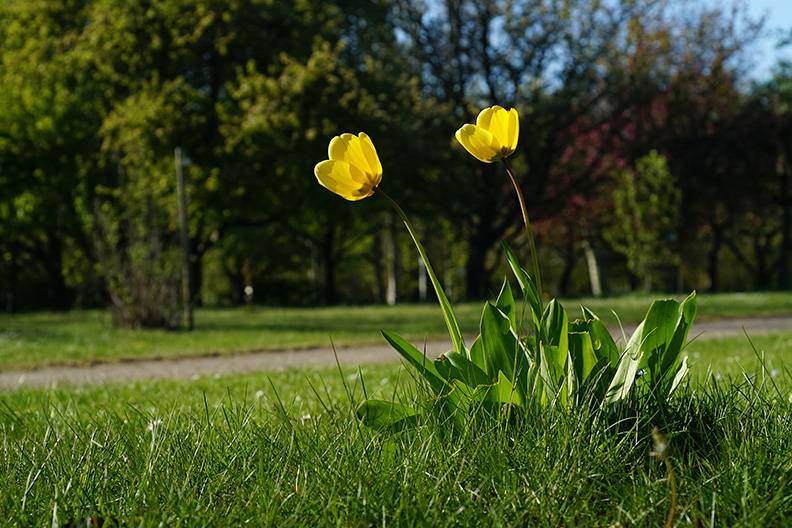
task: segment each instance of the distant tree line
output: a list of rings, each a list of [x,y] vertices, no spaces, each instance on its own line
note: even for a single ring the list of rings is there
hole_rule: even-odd
[[[637,290],[789,289],[792,241],[792,67],[779,63],[769,81],[755,82],[748,76],[763,21],[752,20],[739,6],[711,7],[682,0],[298,0],[173,0],[126,2],[107,0],[7,0],[0,5],[0,301],[4,310],[112,306],[119,324],[172,327],[178,321],[180,266],[174,149],[182,149],[189,207],[190,291],[196,304],[388,302],[426,298],[422,267],[392,217],[370,199],[353,206],[322,191],[311,173],[333,134],[365,131],[373,138],[384,167],[383,185],[418,219],[429,251],[452,297],[480,298],[492,293],[494,273],[504,265],[498,248],[502,238],[521,250],[520,215],[498,168],[472,162],[453,141],[453,131],[487,105],[515,106],[521,114],[520,144],[514,162],[535,221],[548,290],[567,295]]]

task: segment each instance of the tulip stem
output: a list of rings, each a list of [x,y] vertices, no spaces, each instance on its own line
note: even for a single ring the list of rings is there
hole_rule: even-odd
[[[524,197],[520,186],[513,172],[511,164],[507,158],[503,158],[503,164],[517,195],[524,223],[529,245],[533,270],[539,295],[539,301],[541,304],[543,294],[541,274],[534,237]]]
[[[425,251],[411,222],[402,209],[392,198],[378,187],[373,190],[389,202],[405,225],[422,259],[439,301],[445,322],[447,326],[456,352],[465,354],[464,341],[457,320],[453,313],[450,303],[444,292]]]

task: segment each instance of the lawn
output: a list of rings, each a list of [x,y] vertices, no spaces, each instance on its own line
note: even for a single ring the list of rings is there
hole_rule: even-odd
[[[379,329],[391,329],[413,340],[446,336],[439,308],[435,304],[407,305],[393,306],[306,308],[202,309],[196,312],[196,330],[192,332],[140,331],[113,328],[108,313],[103,311],[79,311],[63,313],[38,313],[15,315],[0,315],[0,368],[26,368],[58,364],[77,364],[139,358],[172,357],[293,348],[327,347],[332,339],[337,346],[381,343]],[[727,317],[736,318],[766,315],[792,315],[792,293],[748,293],[737,294],[701,295],[699,299],[699,320]],[[590,307],[610,324],[618,322],[610,310],[616,311],[624,323],[635,322],[641,319],[653,297],[636,295],[609,299],[571,299],[564,302],[572,315],[578,313],[576,306],[582,304]],[[460,303],[455,307],[464,333],[476,333],[481,303]]]
[[[669,512],[671,496],[665,466],[652,458],[651,428],[656,425],[668,436],[670,460],[678,491],[675,523],[696,526],[781,526],[792,510],[792,395],[792,379],[784,371],[763,378],[751,369],[745,377],[737,363],[755,368],[755,355],[744,338],[726,338],[691,344],[695,382],[674,397],[671,407],[661,414],[628,407],[615,416],[585,410],[525,415],[507,430],[491,421],[455,433],[430,420],[417,430],[388,435],[361,428],[351,414],[352,404],[362,399],[361,373],[369,396],[389,399],[395,393],[409,400],[415,393],[415,384],[401,367],[382,365],[355,370],[288,371],[279,373],[43,391],[25,390],[0,394],[0,517],[9,525],[91,526],[87,521],[140,526],[250,525],[255,526],[384,526],[407,525],[448,526],[661,526]],[[757,338],[757,347],[766,351],[768,360],[779,364],[792,339],[792,334]],[[720,380],[705,375],[710,361]]]

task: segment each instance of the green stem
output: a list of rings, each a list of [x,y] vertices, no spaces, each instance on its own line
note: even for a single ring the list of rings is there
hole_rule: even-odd
[[[503,158],[503,164],[517,195],[528,239],[533,270],[539,295],[539,302],[541,307],[543,299],[543,292],[541,274],[535,243],[534,235],[532,229],[524,197],[520,186],[514,174],[510,163],[507,158]]]
[[[378,187],[374,191],[388,201],[393,208],[404,223],[415,245],[424,264],[437,296],[443,315],[446,324],[452,340],[455,352],[464,353],[464,341],[455,316],[448,300],[436,275],[424,249],[412,224],[400,206],[389,196]]]

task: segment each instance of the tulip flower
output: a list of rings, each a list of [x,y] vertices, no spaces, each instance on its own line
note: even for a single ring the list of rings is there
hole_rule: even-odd
[[[379,187],[382,177],[383,170],[373,143],[367,134],[360,132],[358,136],[348,133],[333,137],[328,148],[328,159],[318,163],[314,169],[314,173],[320,184],[332,192],[350,201],[358,201],[377,193],[389,203],[404,223],[425,265],[427,273],[434,288],[448,329],[454,346],[454,350],[461,353],[465,351],[464,341],[456,317],[437,277],[414,227],[399,205]]]
[[[516,150],[519,134],[519,117],[516,109],[512,108],[508,111],[498,105],[482,109],[477,118],[476,124],[466,124],[456,131],[455,137],[464,148],[473,156],[483,162],[488,163],[499,161],[509,156]]]
[[[476,120],[476,124],[466,124],[456,131],[455,136],[458,141],[469,153],[482,162],[489,163],[502,161],[516,193],[522,214],[531,252],[534,275],[540,295],[540,303],[542,294],[541,274],[533,235],[526,205],[520,186],[516,179],[510,163],[507,159],[516,150],[519,134],[519,117],[516,109],[512,108],[508,111],[500,106],[496,105],[484,109],[480,112]]]
[[[345,133],[332,139],[328,148],[328,159],[317,164],[314,170],[315,175],[320,184],[331,191],[350,201],[357,201],[371,196],[381,180],[383,171],[375,147],[367,134],[361,132],[356,136],[349,133]]]

